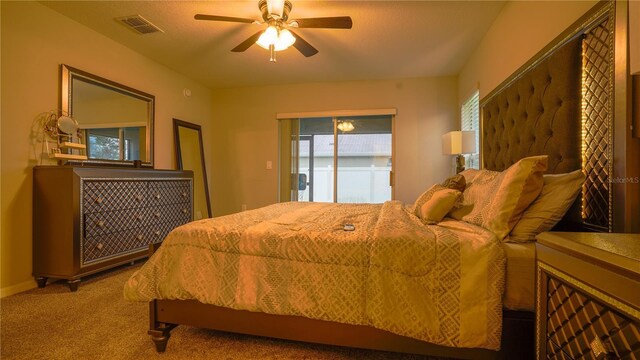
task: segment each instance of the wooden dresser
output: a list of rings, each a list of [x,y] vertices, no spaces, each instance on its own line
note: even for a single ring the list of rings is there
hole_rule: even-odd
[[[161,242],[171,230],[193,219],[193,175],[191,171],[154,170],[148,169],[66,166],[36,166],[34,170],[33,191],[33,274],[40,287],[45,287],[48,278],[66,279],[72,292],[76,290],[81,277],[139,259],[147,256],[149,244]]]
[[[537,359],[640,359],[640,235],[632,234],[547,232],[537,236],[537,283],[536,328]]]

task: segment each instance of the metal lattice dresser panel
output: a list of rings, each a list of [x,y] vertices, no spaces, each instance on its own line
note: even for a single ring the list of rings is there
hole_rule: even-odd
[[[123,230],[142,227],[152,226],[160,221],[166,221],[166,219],[177,215],[181,216],[188,213],[190,205],[186,203],[173,204],[120,210],[97,212],[85,214],[84,221],[84,235],[88,237],[102,235],[119,232]]]
[[[612,123],[613,59],[612,46],[613,38],[612,21],[608,18],[584,35],[583,44],[583,141],[583,169],[586,174],[586,180],[583,186],[583,218],[586,223],[610,231],[612,226],[611,206],[612,196],[609,180],[612,174],[613,147],[612,142]]]
[[[625,316],[569,286],[563,282],[550,276],[548,280],[547,327],[547,359],[596,359],[589,345],[597,338],[601,339],[603,343],[610,344],[618,359],[640,359],[640,323]]]
[[[191,180],[134,180],[120,179],[116,180],[87,179],[83,181],[82,227],[82,266],[102,261],[119,255],[144,249],[150,244],[162,241],[172,229],[188,222],[192,219],[191,188]]]
[[[83,213],[87,213],[136,208],[146,205],[155,205],[179,203],[189,201],[190,189],[188,181],[178,180],[155,181],[105,180],[85,180],[83,183]]]

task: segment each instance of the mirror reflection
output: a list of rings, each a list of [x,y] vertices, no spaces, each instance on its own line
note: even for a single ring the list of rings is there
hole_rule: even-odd
[[[180,170],[192,170],[194,177],[194,200],[194,217],[196,220],[211,217],[211,210],[208,189],[201,130],[200,125],[190,123],[177,119],[173,119],[174,123],[174,134],[177,168]]]
[[[131,162],[139,159],[143,164],[152,165],[152,144],[154,100],[153,96],[82,71],[63,65],[62,70],[62,93],[68,96],[62,96],[62,109],[70,114],[78,123],[83,144],[86,144],[86,154],[89,160],[95,162]]]

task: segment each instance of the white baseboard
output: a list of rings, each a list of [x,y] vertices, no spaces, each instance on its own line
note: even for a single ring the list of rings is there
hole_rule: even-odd
[[[0,298],[2,298],[15,294],[29,290],[37,287],[37,283],[33,280],[29,280],[18,284],[2,288],[0,288]]]

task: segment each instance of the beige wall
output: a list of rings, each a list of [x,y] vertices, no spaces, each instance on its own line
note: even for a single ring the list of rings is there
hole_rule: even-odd
[[[396,177],[395,198],[404,202],[413,202],[418,195],[433,183],[442,181],[450,172],[451,158],[441,155],[441,135],[455,128],[459,122],[458,115],[456,77],[433,78],[333,83],[319,83],[232,89],[215,91],[213,98],[215,119],[212,142],[214,158],[214,170],[211,175],[213,192],[212,197],[213,212],[216,216],[240,211],[243,203],[250,209],[277,202],[278,182],[278,125],[275,113],[392,108],[398,109],[395,124],[395,167]],[[266,161],[273,161],[273,170],[266,170]]]
[[[587,1],[508,1],[464,67],[459,76],[458,93],[460,101],[466,99],[479,86],[480,95],[481,99],[549,43],[595,4],[595,0]]]
[[[0,250],[0,284],[3,296],[35,286],[31,276],[31,266],[32,168],[35,164],[40,148],[33,134],[32,124],[38,113],[58,108],[59,64],[63,63],[143,91],[156,96],[155,141],[155,168],[169,169],[174,167],[172,117],[202,125],[204,138],[211,138],[212,125],[211,92],[206,88],[111,40],[35,2],[13,2],[1,1],[1,104],[1,204],[2,208]],[[191,88],[192,96],[186,99],[182,94],[183,88]],[[211,152],[210,143],[205,143],[206,154]]]

